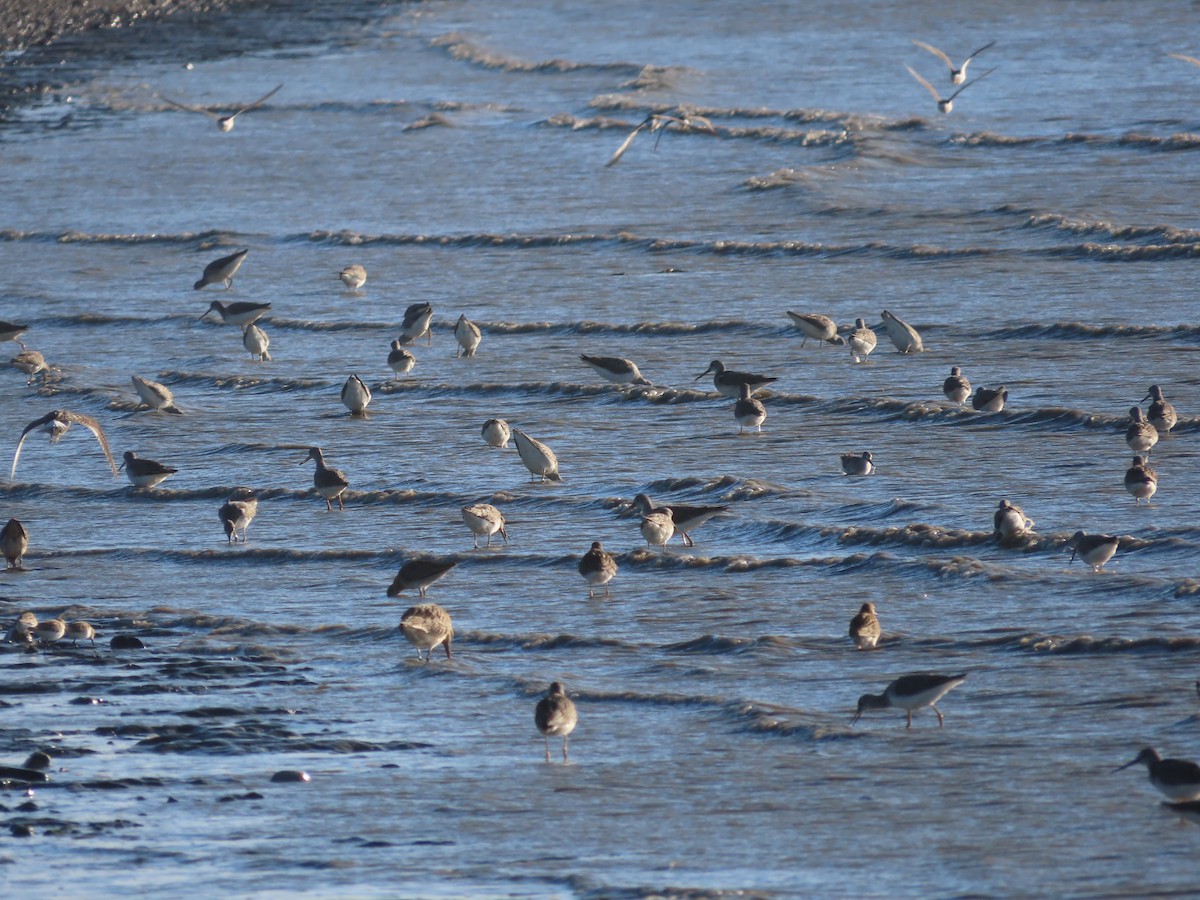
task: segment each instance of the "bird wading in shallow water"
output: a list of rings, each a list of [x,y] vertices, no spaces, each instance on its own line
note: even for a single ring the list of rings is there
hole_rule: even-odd
[[[550,762],[549,736],[562,737],[562,762],[568,762],[568,737],[577,725],[578,717],[575,705],[567,695],[562,684],[554,681],[550,686],[546,696],[539,701],[535,709],[535,723],[545,740],[545,762]]]
[[[869,602],[863,604],[858,612],[851,621],[849,628],[849,636],[854,642],[857,649],[862,650],[875,649],[881,636],[881,628],[874,604]]]
[[[1070,562],[1073,562],[1077,555],[1087,564],[1092,567],[1093,572],[1100,572],[1104,564],[1114,555],[1118,548],[1119,540],[1118,536],[1099,534],[1088,535],[1081,530],[1075,533],[1070,540],[1069,545],[1072,549]]]
[[[350,485],[342,471],[327,465],[321,447],[310,447],[307,456],[300,464],[304,464],[310,460],[314,460],[316,465],[314,476],[314,487],[318,493],[327,502],[327,511],[332,511],[332,500],[337,499],[340,509],[344,509],[343,494]]]
[[[230,289],[233,278],[250,250],[244,249],[220,258],[207,264],[200,279],[194,283],[194,290],[200,290],[211,284],[222,284],[226,290]]]
[[[856,712],[851,721],[852,726],[866,711],[892,708],[905,709],[907,716],[907,727],[912,728],[912,715],[914,711],[927,707],[931,708],[937,716],[940,728],[945,720],[935,704],[948,692],[964,682],[967,674],[949,675],[930,673],[920,673],[903,676],[891,682],[881,695],[864,694],[859,699]]]
[[[430,662],[433,649],[439,645],[443,646],[447,659],[452,659],[451,644],[454,632],[451,618],[447,611],[437,604],[418,604],[409,608],[401,616],[399,628],[405,639],[416,648],[418,659],[421,660],[421,650],[427,651],[424,661]]]
[[[604,596],[609,596],[609,583],[616,575],[618,571],[618,565],[614,556],[603,549],[601,542],[595,540],[588,551],[581,559],[578,565],[578,571],[588,584],[589,590],[589,598],[593,597],[595,588],[604,586]]]
[[[1155,749],[1149,747],[1142,750],[1135,759],[1112,770],[1114,773],[1138,764],[1146,764],[1151,784],[1172,802],[1186,802],[1200,799],[1200,766],[1191,761],[1176,759],[1163,759]]]

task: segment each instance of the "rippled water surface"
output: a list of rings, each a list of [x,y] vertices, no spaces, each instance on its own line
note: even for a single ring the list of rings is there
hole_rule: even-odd
[[[1142,767],[1110,773],[1144,747],[1197,759],[1200,378],[1196,374],[1200,70],[1165,53],[1197,54],[1193,5],[1111,3],[911,4],[301,3],[82,38],[8,62],[10,76],[58,85],[1,123],[0,319],[30,324],[23,339],[53,366],[43,380],[3,367],[2,445],[14,450],[26,424],[59,407],[96,417],[118,458],[129,449],[180,470],[154,491],[114,479],[92,435],[77,425],[55,447],[31,433],[0,508],[31,533],[25,571],[0,574],[0,623],[26,611],[98,625],[97,649],[0,647],[0,764],[16,766],[39,747],[54,756],[49,783],[0,793],[5,885],[19,893],[390,896],[858,896],[1125,895],[1193,891],[1197,831],[1162,806]],[[455,656],[420,663],[396,626],[416,594],[384,595],[400,564],[416,554],[458,563],[428,594],[454,617]],[[1151,452],[1161,488],[1147,508],[1125,492],[1127,412],[1158,383],[1181,419]],[[901,355],[886,336],[861,364],[842,347],[805,345],[787,310],[878,326],[885,308],[920,330],[926,352]],[[899,709],[849,722],[859,695],[915,671],[969,673],[966,682],[906,729]],[[661,502],[728,505],[693,538],[648,551],[626,502],[642,491]],[[770,376],[763,432],[739,435],[731,401],[698,376],[712,361]],[[553,679],[579,704],[569,764],[545,764],[532,708]],[[479,428],[501,416],[555,449],[563,482],[532,484],[514,449],[487,448]],[[995,38],[969,72],[995,71],[940,115],[905,63],[948,93],[948,72],[914,37],[961,57]],[[250,359],[237,328],[200,317],[212,300],[269,303],[270,363]],[[433,338],[414,343],[415,369],[395,381],[385,359],[409,304],[433,304]],[[999,414],[957,407],[940,390],[951,366],[1010,395]],[[484,500],[505,512],[511,543],[473,551],[459,509]],[[226,543],[216,511],[240,484],[261,497],[245,546]],[[350,481],[343,510],[325,511],[304,456],[316,444]],[[590,600],[576,563],[595,539],[618,556],[611,595]],[[1118,554],[1096,575],[1066,548],[1077,529],[1120,536]],[[1005,497],[1023,506],[1036,531],[1007,547],[992,538],[992,513]],[[652,387],[607,385],[578,354],[633,358]],[[162,98],[217,111],[282,85],[228,133]],[[879,651],[855,652],[846,625],[865,601],[877,606],[885,634]],[[712,126],[640,133],[617,164],[604,163],[650,113],[702,115]],[[231,290],[191,290],[206,262],[249,247]],[[166,383],[183,415],[139,411],[132,374]],[[456,359],[452,326],[465,313],[484,333],[477,357]],[[374,391],[367,417],[351,418],[338,395],[352,373]],[[872,450],[877,474],[846,479],[838,454]],[[369,272],[361,293],[345,291],[335,273],[354,262]],[[110,650],[116,634],[138,635],[146,650]],[[271,782],[292,769],[310,773],[309,784]]]

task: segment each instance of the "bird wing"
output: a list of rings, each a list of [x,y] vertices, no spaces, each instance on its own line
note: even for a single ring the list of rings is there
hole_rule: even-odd
[[[52,420],[56,417],[57,411],[53,411],[43,416],[38,419],[31,422],[24,428],[15,451],[10,474],[10,481],[15,479],[15,472],[22,448],[27,436],[30,432]]]
[[[118,478],[118,471],[106,438],[98,421],[90,416],[70,411],[65,412],[67,420],[73,424],[83,425],[95,435],[113,471],[114,478]]]
[[[257,100],[248,105],[241,107],[231,114],[228,118],[232,118],[243,113],[259,107],[282,88],[283,84],[281,83]]]
[[[993,68],[988,70],[981,75],[971,81],[964,84],[949,97],[948,100],[952,100],[965,90],[965,89],[982,80],[997,69]]]
[[[1175,53],[1169,53],[1168,56],[1191,64],[1200,67],[1200,59],[1187,55]]]
[[[629,147],[638,133],[654,120],[654,116],[649,117],[632,130],[617,150],[604,166],[609,167],[615,164],[622,157]]]
[[[969,57],[964,62],[962,68],[964,71],[968,63],[981,53],[993,46],[997,42],[994,40],[987,44],[973,51]]]
[[[171,99],[159,94],[160,99],[173,106],[182,110],[202,114],[218,122],[222,117],[216,113],[204,108],[185,104]]]
[[[937,48],[929,44],[917,40],[913,40],[914,44],[934,55],[943,61],[952,72],[955,68],[952,62],[944,52]]]
[[[905,67],[913,78],[917,80],[934,98],[939,104],[943,101],[938,91],[934,89],[932,85],[924,78],[909,66],[906,65]]]

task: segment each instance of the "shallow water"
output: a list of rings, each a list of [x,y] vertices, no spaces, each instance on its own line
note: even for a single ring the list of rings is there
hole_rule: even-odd
[[[56,370],[34,386],[12,368],[0,403],[10,448],[26,423],[59,406],[97,417],[112,444],[180,469],[152,492],[113,479],[93,437],[77,426],[55,448],[31,434],[0,512],[30,529],[26,571],[0,574],[0,623],[26,610],[96,623],[100,646],[31,654],[0,644],[0,764],[45,747],[56,763],[26,811],[20,788],[0,795],[3,822],[36,830],[0,848],[11,890],[335,896],[509,896],[1120,895],[1191,891],[1196,831],[1162,808],[1141,767],[1110,775],[1146,744],[1187,759],[1197,750],[1198,346],[1191,260],[1200,250],[1191,192],[1200,175],[1200,70],[1167,58],[1197,21],[1189,4],[1078,3],[957,5],[861,3],[816,12],[808,5],[362,3],[291,6],[81,38],[9,63],[14,77],[56,79],[60,87],[0,125],[6,205],[0,240],[0,319],[31,323],[25,338]],[[455,658],[419,663],[395,626],[416,595],[384,596],[400,563],[416,552],[459,563],[428,595],[455,618]],[[1126,412],[1157,382],[1178,408],[1181,422],[1151,453],[1162,487],[1147,508],[1124,491]],[[878,350],[857,365],[843,347],[802,346],[787,309],[877,324],[886,307],[922,332],[926,353],[900,355],[880,328]],[[968,681],[905,730],[902,711],[871,714],[849,728],[857,697],[912,671],[969,672]],[[649,553],[623,503],[641,491],[665,502],[728,504],[684,546]],[[763,433],[739,435],[729,401],[695,378],[713,360],[772,376]],[[941,116],[902,64],[949,84],[913,37],[961,55],[995,37],[970,72],[998,69]],[[580,708],[569,765],[545,764],[532,708],[551,680],[562,680]],[[489,450],[479,427],[501,415],[557,451],[563,483],[532,485],[514,450]],[[212,300],[270,302],[271,363],[250,360],[236,328],[198,319]],[[408,304],[434,304],[433,342],[416,342],[414,372],[393,382],[385,360]],[[640,134],[617,165],[603,166],[638,121],[684,103],[717,132]],[[953,364],[977,386],[1008,386],[1009,407],[994,415],[955,408],[940,391]],[[512,543],[474,552],[459,508],[482,499],[505,511]],[[325,512],[303,458],[314,443],[351,480],[344,511]],[[226,544],[215,512],[238,484],[262,498],[245,547]],[[155,96],[215,107],[285,87],[227,133]],[[590,600],[575,565],[594,539],[619,557],[611,596]],[[1098,575],[1068,556],[1075,530],[1121,534],[1120,550]],[[991,539],[992,511],[1008,496],[1036,521],[1036,535],[1012,548]],[[604,385],[578,353],[634,358],[653,388]],[[208,261],[245,246],[251,250],[229,293],[190,287]],[[886,636],[879,652],[855,652],[845,629],[862,602],[877,606]],[[137,412],[131,374],[166,382],[184,416]],[[350,418],[338,394],[351,372],[373,387],[368,417]],[[477,357],[457,360],[451,328],[463,312],[484,329]],[[877,474],[843,478],[839,453],[873,450]],[[369,271],[362,293],[345,292],[334,273],[356,261]],[[117,633],[141,636],[146,651],[110,651]],[[271,783],[278,770],[307,770],[310,784]]]

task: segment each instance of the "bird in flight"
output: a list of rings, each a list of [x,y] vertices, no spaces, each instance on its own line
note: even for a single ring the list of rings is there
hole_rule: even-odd
[[[69,430],[72,425],[79,424],[90,430],[97,439],[103,452],[112,469],[114,477],[118,477],[117,468],[104,433],[98,421],[90,416],[59,408],[29,423],[23,430],[15,451],[9,480],[15,480],[15,473],[22,447],[29,433],[39,428],[49,433],[51,443],[57,443]]]
[[[995,71],[995,68],[989,70],[970,82],[965,83],[947,98],[942,98],[940,94],[929,82],[913,69],[906,65],[906,69],[920,84],[926,88],[936,101],[940,112],[947,114],[953,110],[953,100],[966,89],[982,80]]]
[[[223,115],[205,108],[186,104],[173,100],[162,95],[158,95],[163,101],[181,110],[195,112],[206,116],[214,120],[221,132],[228,132],[233,129],[236,117],[259,107],[283,87],[282,82],[257,100],[247,105],[241,107],[228,114]]]
[[[652,113],[630,132],[622,144],[604,166],[611,167],[625,154],[635,138],[642,130],[647,129],[651,132],[658,132],[658,140],[667,128],[675,126],[676,130],[690,131],[695,130],[715,135],[717,133],[711,122],[706,118],[696,115],[670,115],[658,113]],[[659,145],[656,138],[655,149]]]
[[[941,50],[929,44],[913,39],[914,44],[941,59],[947,66],[950,71],[951,83],[955,85],[962,84],[966,79],[968,65],[975,57],[995,44],[994,40],[974,51],[960,66],[956,67],[948,56]]]

